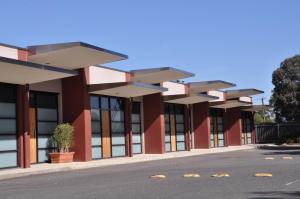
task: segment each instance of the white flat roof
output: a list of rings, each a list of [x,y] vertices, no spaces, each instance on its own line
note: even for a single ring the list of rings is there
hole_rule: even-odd
[[[243,89],[233,90],[229,90],[225,91],[226,95],[226,99],[234,99],[236,98],[249,96],[256,95],[264,93],[263,91],[256,89],[253,88],[249,89]]]
[[[38,64],[29,62],[12,59],[3,57],[0,57],[0,82],[15,84],[19,84],[23,85],[26,84],[30,84],[47,81],[57,79],[73,76],[79,74],[75,71],[69,70],[55,67],[51,66]]]
[[[44,64],[49,65],[47,64],[53,65],[64,68],[71,69],[75,69],[82,68],[88,66],[107,63],[127,59],[129,56],[122,54],[82,42],[70,42],[68,43],[64,43],[41,45],[31,46],[27,47],[30,52],[29,57],[29,61],[37,63]]]
[[[240,100],[230,100],[226,101],[226,102],[214,105],[211,105],[212,108],[218,108],[225,109],[238,107],[251,106],[251,103],[239,101]]]
[[[206,92],[209,91],[222,89],[236,86],[236,84],[220,80],[215,80],[211,81],[207,81],[197,82],[192,82],[188,83],[189,87],[189,92],[192,93]]]
[[[133,81],[139,82],[148,83],[152,84],[165,82],[168,81],[172,81],[180,79],[182,79],[194,76],[194,74],[189,72],[174,68],[170,67],[163,67],[159,68],[153,68],[147,69],[133,70],[129,71],[133,74]]]
[[[204,94],[196,94],[194,95],[178,95],[168,96],[164,96],[164,102],[172,103],[183,104],[193,104],[202,102],[206,102],[215,99],[219,98],[217,97]]]
[[[147,95],[167,91],[167,89],[159,86],[156,86],[142,83],[134,82],[120,82],[118,83],[113,83],[97,84],[93,84],[89,85],[89,92],[93,94],[107,95],[112,96],[129,98],[131,97],[135,97]]]

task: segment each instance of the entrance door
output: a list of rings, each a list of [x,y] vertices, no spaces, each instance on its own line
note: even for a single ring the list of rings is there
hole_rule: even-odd
[[[104,96],[98,96],[94,95],[90,97],[91,106],[92,122],[92,158],[95,159],[115,157],[125,156],[125,133],[124,114],[123,99],[119,98]]]
[[[252,144],[252,132],[250,116],[247,114],[243,114],[242,119],[242,138],[241,140],[243,145],[246,144]]]
[[[223,147],[224,145],[224,131],[223,118],[223,114],[222,110],[213,109],[211,110],[210,111],[210,147]]]
[[[165,148],[166,152],[173,151],[180,151],[185,150],[185,137],[184,116],[184,106],[179,104],[177,104],[165,103]]]
[[[30,135],[30,163],[37,163],[48,162],[49,158],[48,157],[48,153],[53,151],[56,149],[53,145],[51,141],[51,137],[53,134],[53,132],[58,123],[58,107],[57,94],[53,93],[43,92],[34,92],[36,91],[30,93],[29,125]]]

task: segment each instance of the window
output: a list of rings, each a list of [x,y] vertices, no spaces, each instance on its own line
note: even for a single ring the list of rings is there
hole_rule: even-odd
[[[6,84],[0,84],[0,94],[1,92],[0,99],[0,168],[4,168],[15,167],[17,166],[17,134],[16,111],[16,90],[15,86]]]

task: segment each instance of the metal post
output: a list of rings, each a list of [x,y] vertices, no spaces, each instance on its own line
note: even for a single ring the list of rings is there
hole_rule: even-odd
[[[278,122],[277,126],[277,130],[278,140],[280,139],[280,124]]]

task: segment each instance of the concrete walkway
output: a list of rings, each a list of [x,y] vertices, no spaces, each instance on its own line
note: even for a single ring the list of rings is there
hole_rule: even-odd
[[[234,146],[218,148],[206,149],[194,149],[190,151],[173,152],[164,154],[144,154],[134,155],[134,157],[127,157],[98,160],[86,162],[78,162],[58,164],[51,164],[47,163],[31,165],[30,168],[23,169],[21,168],[0,170],[0,180],[19,177],[31,175],[50,173],[83,169],[91,168],[108,166],[126,164],[130,164],[134,163],[151,161],[175,158],[194,156],[201,155],[219,153],[229,152],[234,151],[254,149],[256,145],[246,145],[242,146]]]

